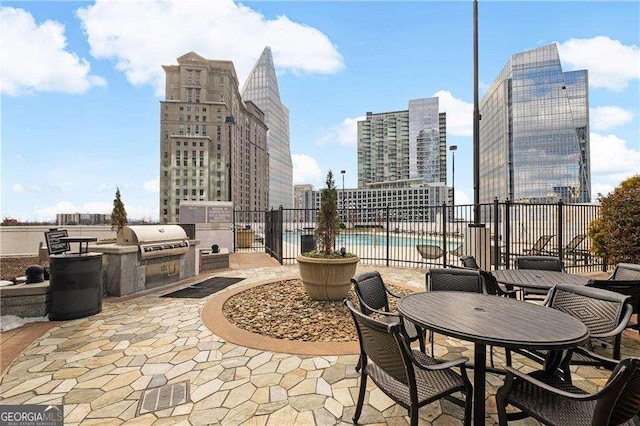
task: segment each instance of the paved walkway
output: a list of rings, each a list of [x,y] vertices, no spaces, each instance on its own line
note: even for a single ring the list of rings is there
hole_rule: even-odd
[[[357,355],[329,356],[307,356],[257,350],[226,342],[203,325],[199,314],[208,299],[176,299],[158,297],[169,291],[164,290],[137,297],[105,300],[102,312],[91,317],[58,323],[33,342],[8,368],[0,383],[1,404],[64,404],[65,425],[84,424],[129,424],[144,425],[174,424],[321,425],[350,424],[358,389],[358,374],[354,371]],[[407,424],[406,410],[395,404],[370,382],[360,424]],[[244,257],[231,260],[231,265],[239,268],[209,275],[245,277],[236,287],[296,274],[297,266],[262,266]],[[437,425],[461,424],[462,409],[443,400],[423,407],[420,412],[421,423]],[[424,271],[419,269],[375,267],[387,281],[424,288]],[[472,356],[472,347],[454,339],[442,338],[436,344],[436,355],[444,357]],[[606,381],[607,374],[588,367],[579,369],[575,382],[587,390],[594,390]],[[497,421],[492,395],[502,382],[499,376],[488,375],[488,424]],[[623,339],[623,354],[640,353],[640,340],[637,332],[629,332]],[[526,371],[532,369],[524,359],[516,358],[513,365]],[[503,351],[495,349],[497,361],[502,361]],[[375,269],[364,264],[358,271]],[[8,347],[2,344],[3,356]]]

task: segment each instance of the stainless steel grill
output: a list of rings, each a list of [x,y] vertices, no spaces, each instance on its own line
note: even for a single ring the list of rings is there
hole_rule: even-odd
[[[183,228],[178,225],[133,225],[129,226],[125,226],[117,233],[116,244],[121,245],[138,245],[141,259],[149,259],[183,254],[189,252],[189,242],[188,237]]]

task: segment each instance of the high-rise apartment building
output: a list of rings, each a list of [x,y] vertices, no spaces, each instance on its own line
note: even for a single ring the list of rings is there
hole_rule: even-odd
[[[563,72],[556,44],[550,44],[514,55],[510,58],[481,101],[479,111],[481,116],[479,140],[480,160],[479,174],[480,179],[479,194],[481,203],[491,202],[496,196],[499,200],[526,201],[562,201],[578,203],[590,202],[590,181],[588,75],[586,70]]]
[[[367,112],[365,120],[358,122],[358,188],[364,188],[366,184],[411,179],[422,179],[427,183],[446,183],[446,113],[440,113],[438,97],[410,100],[408,110],[379,113]]]
[[[191,51],[177,59],[178,65],[163,65],[166,75],[166,91],[165,100],[161,101],[160,124],[160,223],[173,223],[178,221],[180,201],[233,201],[235,210],[265,210],[268,205],[268,181],[269,175],[266,137],[267,131],[262,110],[252,102],[243,102],[239,93],[237,76],[232,62],[206,59]]]
[[[281,206],[288,208],[293,207],[293,167],[290,149],[289,126],[289,110],[281,103],[275,68],[270,47],[266,47],[247,79],[242,90],[242,98],[246,101],[252,101],[264,112],[266,124],[268,128],[267,137],[267,147],[269,155],[269,207],[274,208]]]

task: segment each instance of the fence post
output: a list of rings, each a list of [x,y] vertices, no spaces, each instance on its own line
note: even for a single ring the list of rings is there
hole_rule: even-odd
[[[389,216],[389,205],[385,205],[386,213],[386,266],[388,267],[390,264],[389,260],[390,254],[390,246],[389,229],[390,225]]]
[[[511,212],[510,213],[511,206],[511,202],[508,197],[505,201],[505,211],[504,215],[505,225],[505,264],[506,269],[510,269],[510,258],[511,236],[511,226],[510,222]]]
[[[449,253],[447,242],[447,206],[446,202],[443,202],[442,207],[442,243],[444,252],[443,261],[443,267],[446,267],[448,263],[448,259]]]
[[[562,262],[563,256],[563,250],[564,246],[563,239],[563,221],[564,223],[563,214],[563,201],[559,199],[558,203],[557,218],[557,247],[558,257]]]
[[[500,244],[499,219],[499,207],[498,198],[494,196],[493,211],[493,229],[494,233],[493,244],[493,252],[489,255],[493,256],[495,268],[498,269],[501,262]]]

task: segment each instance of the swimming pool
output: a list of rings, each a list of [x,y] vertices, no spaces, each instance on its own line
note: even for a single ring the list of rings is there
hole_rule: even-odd
[[[380,232],[378,233],[342,233],[337,236],[336,247],[349,246],[372,246],[387,247],[387,232]],[[394,234],[388,234],[389,247],[414,247],[419,244],[435,245],[443,248],[443,242],[441,237],[423,235],[417,236],[413,236]],[[283,241],[287,243],[296,245],[300,244],[300,236],[305,234],[298,232],[285,232],[283,235]],[[462,239],[451,237],[447,239],[447,250],[453,250],[462,244]]]

